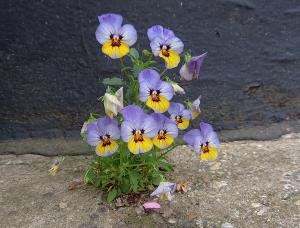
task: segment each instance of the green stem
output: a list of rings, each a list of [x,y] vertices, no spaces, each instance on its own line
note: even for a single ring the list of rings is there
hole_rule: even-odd
[[[161,78],[168,70],[166,67],[160,74]]]
[[[158,160],[163,157],[167,155],[167,154],[178,146],[180,145],[175,145],[166,151],[160,154],[161,155],[157,157],[157,161]]]

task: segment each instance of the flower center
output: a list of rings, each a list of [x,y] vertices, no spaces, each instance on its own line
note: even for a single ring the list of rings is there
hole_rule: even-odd
[[[112,42],[111,46],[114,47],[116,46],[119,47],[121,46],[121,39],[124,38],[120,35],[115,35],[111,34],[110,37],[110,38]]]
[[[201,144],[201,152],[204,153],[209,153],[210,152],[209,147],[209,142],[204,143],[206,144]]]
[[[144,141],[143,137],[144,131],[143,129],[139,130],[133,130],[132,133],[133,134],[135,143],[139,142]]]
[[[182,117],[183,116],[176,116],[175,119],[178,124],[183,122]]]
[[[170,55],[169,51],[170,47],[169,45],[162,45],[160,46],[162,53],[162,55],[166,57],[169,57]]]
[[[101,136],[100,139],[103,143],[103,147],[111,145],[110,136],[111,135],[103,135],[105,136]]]
[[[159,102],[160,100],[160,96],[159,98],[160,91],[158,90],[150,90],[150,95],[153,102]]]
[[[166,139],[166,130],[160,130],[158,133],[158,138],[159,140],[163,140]]]

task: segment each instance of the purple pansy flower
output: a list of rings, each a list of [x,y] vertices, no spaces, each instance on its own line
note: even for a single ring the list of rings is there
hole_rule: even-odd
[[[104,157],[108,156],[112,154],[118,149],[118,145],[116,141],[116,140],[120,138],[120,131],[118,127],[118,124],[116,119],[111,119],[107,116],[106,116],[92,122],[92,123],[88,124],[87,129],[87,143],[92,146],[96,146],[95,150],[98,155]]]
[[[177,125],[180,130],[184,130],[184,129],[188,128],[190,119],[191,119],[191,111],[185,108],[184,105],[183,105],[179,103],[171,102],[170,107],[168,111],[171,116],[171,118]]]
[[[142,109],[135,105],[129,105],[121,111],[123,115],[124,120],[121,126],[121,136],[124,142],[128,142],[128,148],[133,154],[137,154],[147,152],[152,149],[153,145],[151,138],[155,137],[157,127],[155,122],[152,117],[144,113]]]
[[[102,52],[112,58],[112,59],[121,58],[129,53],[129,47],[135,43],[137,39],[137,33],[134,27],[130,24],[126,24],[122,26],[123,18],[122,16],[117,14],[109,13],[110,14],[105,14],[98,17],[100,25],[98,27],[95,34],[98,42],[103,45],[102,48]]]
[[[199,56],[192,57],[188,63],[186,63],[181,67],[180,72],[181,78],[182,78],[187,81],[198,79],[201,67],[204,60],[207,55],[207,53],[205,53]]]
[[[151,115],[156,123],[157,125],[156,134],[153,139],[153,141],[154,145],[161,149],[165,149],[169,147],[174,141],[174,140],[178,135],[178,128],[175,122],[171,120],[162,114],[158,113],[153,113]]]
[[[198,129],[194,129],[188,132],[184,135],[183,140],[193,147],[197,154],[201,154],[200,155],[201,160],[215,160],[218,153],[219,141],[217,134],[214,131],[211,125],[203,122],[200,125],[200,130]]]
[[[148,29],[147,34],[150,41],[150,46],[154,55],[155,56],[159,56],[165,60],[166,64],[166,68],[170,69],[175,67],[179,64],[180,60],[180,58],[179,54],[182,53],[184,46],[183,42],[178,38],[175,36],[173,31],[162,27],[161,25],[156,25]]]
[[[147,69],[140,72],[139,77],[140,86],[139,91],[139,97],[141,101],[146,102],[146,105],[152,109],[157,112],[162,113],[168,110],[170,104],[169,100],[171,100],[173,96],[174,92],[173,86],[164,81],[160,80],[160,76],[158,72],[154,70],[148,69]]]

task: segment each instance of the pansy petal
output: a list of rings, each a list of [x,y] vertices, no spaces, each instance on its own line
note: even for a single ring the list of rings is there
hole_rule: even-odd
[[[164,41],[161,37],[157,37],[153,39],[150,44],[151,49],[154,56],[159,56],[161,50],[160,45],[164,43]]]
[[[166,121],[165,119],[164,126],[164,130],[165,130],[168,132],[166,133],[172,135],[175,139],[178,135],[178,128],[175,122],[171,120],[167,119]]]
[[[121,15],[112,13],[107,13],[109,14],[104,14],[100,16],[98,16],[98,21],[99,19],[100,24],[108,24],[112,25],[115,30],[118,31],[120,29],[123,19]]]
[[[197,139],[202,138],[202,137],[201,133],[199,129],[194,129],[189,131],[183,136],[183,140],[191,146],[194,146],[196,138]]]
[[[163,27],[160,25],[156,25],[154,26],[153,26],[147,30],[148,39],[151,41],[155,38],[158,37],[162,37],[163,31]]]
[[[211,125],[207,123],[201,122],[200,125],[200,129],[204,137],[207,137],[210,132],[213,132],[213,129]]]
[[[183,42],[177,37],[173,37],[169,38],[166,42],[169,46],[170,44],[170,49],[174,51],[178,54],[182,53],[184,46]]]
[[[104,23],[105,24],[100,24],[97,28],[95,33],[97,41],[101,44],[103,44],[110,40],[110,35],[115,33],[115,31],[114,27],[110,24]]]
[[[172,102],[171,101],[170,106],[168,110],[169,114],[172,115],[172,114],[177,115],[180,113],[180,108],[179,103]]]
[[[195,72],[196,79],[197,78],[199,77],[200,69],[203,63],[203,62],[207,55],[207,52],[199,56],[192,57],[188,65],[190,66],[188,66],[189,68],[189,72],[191,73]]]
[[[157,134],[157,130],[158,126],[156,122],[155,122],[153,117],[151,116],[147,116],[144,120],[141,126],[142,130],[143,128],[145,132],[144,131],[145,135],[146,135],[150,138],[152,138]]]
[[[170,38],[175,37],[174,32],[172,30],[165,28],[163,28],[163,34],[162,34],[164,39],[167,40],[172,39]]]
[[[95,121],[91,123],[87,126],[87,143],[92,146],[97,146],[100,140],[100,137],[98,127],[96,122],[95,124]]]
[[[165,193],[169,193],[167,192],[171,193],[175,192],[176,188],[176,183],[168,182],[160,182],[160,183],[156,190],[149,195],[152,196],[156,196]]]
[[[134,27],[130,24],[127,24],[123,25],[119,31],[119,34],[123,36],[122,41],[126,43],[129,46],[131,46],[136,42],[137,38],[137,32]]]
[[[127,121],[133,122],[140,123],[143,118],[145,115],[145,114],[141,108],[135,105],[129,105],[124,108],[123,109],[121,112],[124,118],[124,120],[129,120]]]
[[[142,70],[139,74],[138,78],[140,83],[145,81],[149,83],[150,84],[156,83],[156,82],[160,80],[160,76],[158,72],[154,70],[150,69],[144,69],[146,70]]]
[[[148,98],[150,95],[150,87],[148,83],[146,82],[142,82],[141,84],[140,82],[139,93],[139,97],[142,102],[146,102]]]
[[[159,88],[157,89],[159,89],[161,93],[160,94],[167,98],[169,100],[171,100],[174,94],[174,90],[173,86],[169,83],[164,81],[161,81],[160,85],[159,83]]]
[[[220,143],[217,135],[216,132],[212,131],[214,132],[211,132],[206,136],[205,141],[206,139],[209,143],[211,145],[216,148],[218,148]]]
[[[186,109],[184,110],[183,110],[181,114],[184,119],[190,120],[191,118],[191,111]]]
[[[191,81],[193,78],[193,73],[190,73],[189,69],[187,65],[188,64],[184,64],[181,68],[179,73],[182,79],[183,79],[187,81]]]
[[[127,121],[123,121],[121,125],[121,136],[123,140],[123,141],[128,142],[132,136],[132,132],[136,127],[136,126],[133,122]]]
[[[106,126],[106,130],[108,135],[110,135],[110,139],[111,138],[115,140],[120,138],[120,131],[117,125],[113,124],[108,124],[110,125]]]

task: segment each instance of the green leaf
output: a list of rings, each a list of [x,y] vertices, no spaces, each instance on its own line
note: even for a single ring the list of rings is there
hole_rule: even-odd
[[[137,192],[138,187],[138,183],[139,175],[137,172],[129,170],[128,172],[130,181],[131,187],[134,192]]]
[[[124,83],[121,78],[113,77],[115,78],[106,78],[101,82],[105,85],[109,85],[114,86],[119,85],[123,85]]]
[[[160,185],[158,184],[164,180],[164,177],[159,173],[154,173],[156,174],[152,175],[151,180],[152,184],[156,185]]]
[[[113,188],[108,194],[107,197],[107,201],[110,203],[111,202],[117,197],[118,193],[117,189]]]
[[[97,176],[94,168],[93,167],[89,167],[85,174],[84,178],[84,182],[87,184],[95,184],[97,179]]]
[[[121,191],[125,193],[128,192],[129,192],[130,188],[130,179],[129,181],[128,177],[124,177],[123,175],[122,180],[120,187]]]
[[[160,161],[159,164],[159,168],[168,172],[173,172],[174,170],[172,166],[171,164],[170,166],[170,164],[166,162]]]
[[[139,54],[137,50],[135,48],[131,48],[129,54],[129,55],[135,59],[138,59],[139,58]]]

